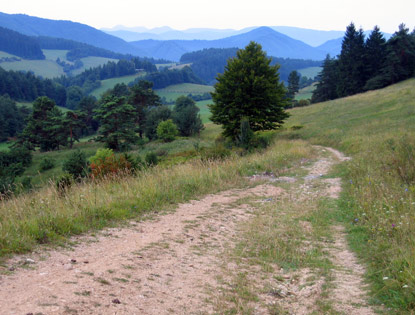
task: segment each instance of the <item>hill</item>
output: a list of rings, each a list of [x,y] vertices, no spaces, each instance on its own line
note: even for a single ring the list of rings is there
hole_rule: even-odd
[[[260,27],[246,33],[233,36],[222,39],[214,40],[171,40],[167,41],[147,40],[131,42],[135,47],[146,52],[146,56],[151,56],[155,58],[168,59],[178,61],[183,54],[187,52],[191,52],[208,48],[244,48],[250,41],[254,41],[260,43],[269,56],[289,58],[320,60],[324,59],[326,52],[310,46],[300,41],[291,38],[267,27]]]
[[[0,28],[0,50],[26,59],[46,59],[42,52],[39,43],[34,39],[28,36],[23,35],[17,32],[1,27]]]
[[[415,286],[415,255],[413,251],[415,228],[411,222],[415,221],[414,201],[415,197],[415,117],[414,112],[415,78],[382,89],[292,110],[286,127],[287,131],[282,135],[291,138],[301,138],[320,145],[328,145],[342,150],[352,157],[352,162],[337,171],[343,175],[345,192],[339,205],[342,211],[342,220],[350,234],[349,239],[353,247],[367,263],[367,277],[372,283],[373,302],[383,303],[398,313],[410,313],[414,311],[415,291],[407,289]],[[297,131],[288,130],[295,125]]]
[[[138,48],[131,45],[118,37],[112,36],[87,25],[70,21],[65,21],[45,19],[21,14],[6,14],[0,12],[0,26],[6,28],[10,29],[29,36],[43,36],[67,39],[77,41],[116,52],[126,54],[130,54],[138,56],[143,55]]]

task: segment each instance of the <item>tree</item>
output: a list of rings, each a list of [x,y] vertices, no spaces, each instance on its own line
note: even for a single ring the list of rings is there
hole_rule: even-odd
[[[279,128],[284,121],[289,115],[283,110],[287,103],[285,86],[279,80],[278,65],[270,66],[271,61],[262,50],[262,46],[252,41],[246,48],[238,51],[236,57],[229,60],[224,73],[218,75],[218,81],[215,85],[215,92],[212,93],[213,104],[209,106],[212,113],[211,119],[214,123],[222,125],[224,135],[235,140],[240,132],[241,120],[245,117],[249,119],[250,126],[253,131],[275,129]]]
[[[70,154],[68,158],[64,163],[62,169],[66,172],[72,175],[74,179],[79,179],[88,175],[89,169],[89,163],[86,157],[85,153],[84,153],[78,149]]]
[[[379,74],[381,69],[385,62],[386,56],[386,41],[383,35],[378,26],[375,26],[373,30],[367,39],[365,43],[365,54],[364,58],[365,62],[365,72],[368,79],[372,78]]]
[[[294,99],[295,93],[297,93],[299,90],[300,80],[300,76],[297,71],[293,70],[295,71],[290,72],[288,79],[288,96],[290,99]]]
[[[181,96],[176,100],[173,115],[173,119],[181,135],[187,137],[195,134],[200,132],[204,127],[199,114],[199,109],[196,105],[194,101],[189,97]]]
[[[135,132],[134,123],[134,107],[126,102],[126,97],[116,97],[111,95],[104,98],[99,108],[95,110],[96,115],[93,117],[99,121],[101,126],[98,131],[99,133],[97,140],[105,143],[107,147],[117,151],[127,149],[132,144],[137,142],[138,138]]]
[[[178,134],[178,130],[176,125],[175,125],[171,119],[168,119],[168,120],[160,122],[157,128],[157,137],[165,142],[169,142],[173,141]]]
[[[312,101],[313,103],[336,99],[338,97],[337,90],[337,86],[338,82],[339,74],[338,60],[334,59],[331,59],[329,55],[327,55],[324,61],[322,70],[319,74],[317,78],[319,82],[317,84],[312,96]]]
[[[46,151],[58,149],[60,146],[68,144],[67,143],[68,130],[65,129],[62,113],[56,105],[54,101],[45,96],[37,98],[33,104],[33,112],[28,118],[27,124],[21,135],[19,137],[21,143],[27,142],[33,149],[38,146],[39,146],[42,151]]]
[[[69,147],[72,148],[75,141],[79,141],[80,137],[82,133],[82,129],[85,128],[84,118],[85,116],[86,115],[81,112],[77,111],[69,111],[65,113],[65,117],[64,118],[63,123],[65,127],[69,132],[68,137],[69,135]]]
[[[339,58],[339,70],[341,74],[338,81],[337,94],[341,97],[347,96],[362,92],[367,79],[365,72],[365,62],[364,58],[365,54],[364,38],[364,34],[362,29],[357,30],[352,22],[347,28],[342,44],[342,49]]]
[[[135,123],[141,139],[143,135],[146,118],[145,114],[147,109],[161,105],[161,101],[159,96],[155,94],[152,88],[153,84],[147,81],[140,81],[130,88],[131,92],[128,101],[133,107],[135,114]]]
[[[148,140],[153,140],[157,138],[157,128],[160,122],[167,120],[171,118],[172,114],[171,110],[166,106],[160,106],[148,110],[146,114],[146,119],[144,131],[145,135],[150,139]]]
[[[67,89],[67,94],[66,107],[70,109],[77,109],[82,98],[83,98],[83,94],[82,89],[78,86],[72,86]]]

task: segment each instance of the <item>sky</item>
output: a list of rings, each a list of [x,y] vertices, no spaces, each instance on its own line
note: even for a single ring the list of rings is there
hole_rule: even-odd
[[[181,30],[191,28],[197,28],[240,29],[252,26],[293,26],[321,30],[345,30],[351,21],[357,26],[369,31],[377,24],[383,32],[393,33],[397,30],[399,24],[404,23],[412,30],[415,26],[415,0],[376,0],[349,0],[345,1],[335,0],[297,0],[293,1],[263,0],[121,0],[114,1],[94,0],[4,0],[0,7],[0,12],[12,14],[19,13],[50,19],[69,20],[89,25],[98,28],[109,28],[119,25],[131,27],[142,26],[149,28],[165,26]]]

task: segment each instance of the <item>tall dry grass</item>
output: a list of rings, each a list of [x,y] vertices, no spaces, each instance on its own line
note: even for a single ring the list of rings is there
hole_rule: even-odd
[[[287,141],[279,141],[266,151],[242,157],[234,156],[224,161],[203,161],[198,160],[170,167],[156,167],[144,170],[135,175],[126,175],[102,180],[97,182],[87,181],[73,185],[63,196],[52,184],[38,191],[19,196],[0,202],[0,256],[28,251],[39,244],[56,242],[74,234],[78,234],[110,225],[117,221],[139,216],[144,213],[156,210],[189,200],[208,193],[212,193],[232,187],[241,187],[249,184],[243,177],[257,172],[266,171],[281,173],[301,159],[312,155],[312,148],[302,141],[291,142]]]

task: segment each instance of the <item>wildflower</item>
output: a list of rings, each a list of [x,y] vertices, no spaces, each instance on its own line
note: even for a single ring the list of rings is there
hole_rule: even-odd
[[[392,224],[392,228],[395,228],[395,224]]]
[[[403,285],[402,288],[408,288],[408,285]]]
[[[390,278],[386,277],[383,277],[383,280],[388,280]]]
[[[355,218],[354,221],[357,222],[359,221],[358,218]]]

